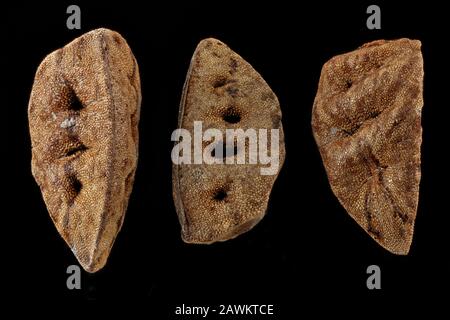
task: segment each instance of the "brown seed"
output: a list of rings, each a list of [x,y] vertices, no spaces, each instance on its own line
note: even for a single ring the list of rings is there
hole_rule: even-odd
[[[423,103],[423,63],[420,40],[399,39],[394,41],[381,40],[368,43],[352,52],[334,57],[323,66],[318,89],[313,108],[312,125],[314,136],[320,151],[332,190],[340,202],[355,221],[376,241],[385,248],[395,254],[408,254],[411,245],[418,202],[420,175],[420,148],[422,139],[421,114]]]
[[[139,73],[136,61],[126,42],[118,33],[105,29],[98,29],[87,33],[46,57],[37,70],[29,103],[28,115],[32,147],[32,173],[40,188],[49,213],[58,231],[70,247],[84,269],[89,272],[96,272],[104,266],[116,236],[121,227],[133,184],[138,152],[138,127],[141,99]]]
[[[189,243],[209,243],[231,239],[249,230],[261,220],[265,213],[272,188],[285,157],[284,140],[281,121],[281,111],[276,96],[258,73],[244,60],[223,43],[215,39],[205,39],[199,43],[193,55],[183,91],[179,116],[179,128],[184,128],[194,135],[194,121],[202,121],[203,128],[217,128],[225,137],[225,130],[241,128],[245,130],[249,128],[260,129],[279,129],[279,151],[277,155],[279,166],[274,175],[262,175],[260,169],[267,166],[260,163],[254,164],[224,164],[173,164],[173,196],[181,227],[182,240]],[[244,150],[248,156],[248,145],[243,150],[237,149],[231,150],[237,155]]]

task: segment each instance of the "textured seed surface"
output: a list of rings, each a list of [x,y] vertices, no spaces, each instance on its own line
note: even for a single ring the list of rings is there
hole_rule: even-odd
[[[225,129],[241,128],[245,130],[251,128],[280,129],[279,170],[285,159],[284,139],[281,121],[281,112],[278,99],[260,75],[244,60],[223,43],[215,39],[205,39],[199,43],[193,55],[183,91],[179,117],[179,127],[189,130],[192,137],[194,121],[203,121],[203,130],[210,128],[219,128],[224,136]],[[261,175],[260,168],[266,165],[254,164],[210,164],[173,165],[173,194],[176,208],[182,229],[181,233],[184,241],[190,243],[209,243],[231,239],[249,230],[261,220],[265,214],[271,191],[278,173],[274,175]]]
[[[420,40],[399,39],[394,41],[381,40],[368,43],[352,52],[334,57],[326,63],[323,67],[313,108],[312,125],[314,136],[320,151],[332,190],[340,202],[354,220],[376,241],[385,248],[395,254],[408,254],[411,245],[418,202],[420,175],[420,149],[422,137],[421,114],[423,103],[423,63]]]
[[[118,33],[105,29],[98,29],[87,33],[46,57],[37,70],[28,107],[29,124],[32,146],[32,173],[40,188],[49,213],[57,229],[86,271],[95,272],[104,266],[116,236],[121,227],[133,184],[138,152],[138,127],[141,97],[138,65],[126,42]]]

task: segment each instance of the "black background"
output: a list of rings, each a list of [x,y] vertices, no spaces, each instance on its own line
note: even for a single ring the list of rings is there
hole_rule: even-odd
[[[444,77],[448,35],[443,9],[431,4],[380,4],[382,12],[382,30],[367,30],[366,25],[368,3],[350,4],[304,3],[289,4],[278,1],[274,3],[205,2],[201,4],[146,5],[140,2],[124,1],[120,3],[80,3],[82,14],[82,30],[67,30],[66,25],[68,3],[9,6],[3,18],[7,29],[6,71],[6,117],[8,161],[12,161],[8,175],[4,230],[6,259],[4,265],[12,299],[53,301],[60,300],[70,303],[127,300],[144,302],[148,315],[158,314],[157,319],[170,318],[179,304],[212,305],[231,303],[252,304],[275,304],[277,318],[293,319],[307,311],[352,313],[355,303],[370,306],[366,314],[381,314],[386,306],[400,311],[406,308],[425,308],[423,297],[431,297],[435,308],[440,304],[439,297],[448,297],[449,270],[448,211],[446,203],[443,165],[446,161],[447,131],[445,120],[448,101],[445,97],[448,84]],[[27,116],[27,106],[35,71],[45,56],[83,33],[99,27],[105,27],[119,32],[126,38],[139,63],[143,96],[140,127],[140,155],[136,178],[125,221],[105,268],[95,274],[82,273],[82,289],[70,291],[66,287],[66,266],[78,263],[51,222],[38,187],[31,174],[31,155]],[[377,245],[347,214],[332,193],[312,135],[310,123],[312,106],[323,63],[334,55],[352,50],[366,42],[377,39],[395,39],[402,36],[422,40],[425,69],[425,89],[423,115],[422,178],[414,239],[409,256],[395,256]],[[170,135],[177,125],[177,116],[182,87],[193,50],[200,40],[211,36],[222,40],[257,69],[278,96],[283,113],[287,158],[273,190],[267,215],[253,230],[231,241],[207,246],[183,244],[172,198],[171,180]],[[369,291],[366,287],[366,267],[372,264],[380,265],[382,273],[382,290]]]

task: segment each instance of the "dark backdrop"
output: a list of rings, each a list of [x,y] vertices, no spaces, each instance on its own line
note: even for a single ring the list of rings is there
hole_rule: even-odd
[[[143,1],[118,3],[80,4],[82,13],[82,31],[68,30],[65,25],[67,4],[9,5],[2,19],[6,26],[7,40],[2,55],[6,55],[6,105],[7,150],[2,149],[2,156],[11,163],[7,170],[7,196],[3,203],[5,250],[7,257],[2,263],[11,288],[9,296],[14,299],[77,302],[127,300],[144,301],[148,314],[159,314],[158,319],[168,318],[178,304],[213,305],[229,303],[274,304],[279,318],[293,319],[307,311],[320,312],[341,310],[349,314],[355,303],[371,306],[367,313],[379,314],[385,305],[401,309],[424,306],[422,297],[444,297],[449,275],[448,209],[446,203],[443,165],[446,161],[445,149],[448,133],[445,121],[447,107],[445,42],[449,35],[442,8],[428,4],[380,4],[382,11],[382,29],[373,32],[365,27],[367,3],[353,4],[300,3],[291,5],[277,1],[265,4],[259,2],[243,6],[240,2],[205,2],[201,4],[144,5]],[[82,289],[70,291],[66,288],[66,266],[78,263],[51,222],[38,187],[31,174],[31,156],[27,117],[27,106],[35,71],[45,56],[83,33],[98,27],[106,27],[119,32],[126,38],[139,63],[143,95],[140,128],[140,155],[136,178],[125,221],[105,268],[95,274],[82,273]],[[311,131],[311,111],[323,62],[335,55],[352,50],[366,42],[377,39],[395,39],[402,36],[422,40],[425,66],[425,104],[423,111],[422,175],[419,206],[413,242],[409,256],[395,256],[377,245],[347,214],[332,193]],[[171,191],[171,133],[176,128],[178,107],[184,80],[193,50],[200,40],[211,36],[222,40],[254,66],[278,96],[283,113],[287,158],[272,193],[266,217],[251,231],[233,240],[208,246],[190,245],[182,243]],[[382,273],[382,291],[369,291],[366,287],[366,267],[371,264],[380,265]]]

